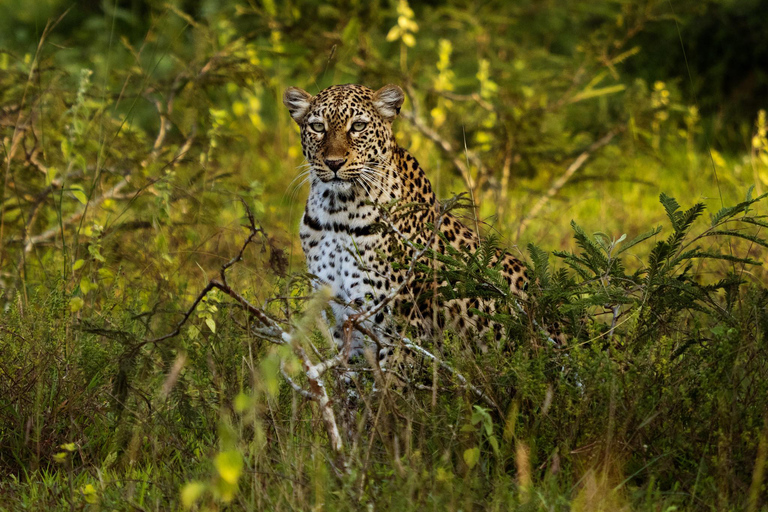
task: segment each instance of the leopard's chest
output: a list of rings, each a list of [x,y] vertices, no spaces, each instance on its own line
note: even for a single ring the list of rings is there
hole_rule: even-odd
[[[361,289],[365,272],[365,261],[369,253],[373,253],[366,244],[357,241],[345,231],[336,231],[325,229],[321,231],[314,231],[305,224],[302,227],[302,244],[309,272],[317,277],[321,284],[329,285],[332,289],[335,296],[349,302],[357,289]]]
[[[313,201],[311,196],[301,222],[300,235],[308,270],[318,278],[320,284],[330,286],[334,296],[344,302],[353,303],[384,293],[386,283],[389,278],[389,272],[379,256],[385,248],[385,244],[377,225],[379,218],[375,207],[365,202],[348,201],[345,208],[328,208],[328,202]]]

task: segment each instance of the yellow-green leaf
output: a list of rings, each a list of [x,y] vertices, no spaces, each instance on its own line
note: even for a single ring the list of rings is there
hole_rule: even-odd
[[[500,452],[499,451],[499,445],[498,441],[495,436],[490,436],[488,439],[489,443],[493,449],[495,454],[498,456]]]
[[[478,463],[480,456],[480,451],[479,447],[476,447],[465,450],[463,454],[463,458],[470,470]]]
[[[234,406],[236,412],[241,413],[250,407],[251,403],[251,399],[249,395],[241,392],[235,397]]]
[[[92,504],[97,502],[98,498],[96,490],[92,484],[87,484],[81,488],[80,491],[84,496],[86,502]]]
[[[386,40],[390,42],[397,40],[401,35],[401,30],[399,26],[395,26],[391,28],[386,37]]]
[[[70,301],[69,303],[70,311],[74,313],[80,310],[84,305],[84,300],[80,297],[73,297]]]
[[[206,489],[206,485],[204,483],[195,481],[185,484],[181,491],[180,496],[183,508],[187,509],[191,508],[197,501]]]
[[[238,488],[237,484],[233,484],[226,481],[220,478],[216,483],[215,489],[217,496],[222,502],[227,503],[231,502],[234,498]]]
[[[609,86],[600,88],[583,90],[575,95],[570,99],[570,103],[574,103],[588,99],[598,97],[623,91],[627,87],[621,83],[617,85]]]
[[[81,279],[79,284],[81,292],[84,294],[88,294],[91,289],[96,288],[84,275]]]
[[[70,185],[70,191],[74,196],[77,200],[83,204],[87,204],[88,200],[86,195],[82,186],[78,185]]]
[[[69,159],[69,157],[71,153],[72,145],[68,139],[64,139],[61,143],[61,149],[64,159]]]
[[[206,324],[213,333],[217,332],[216,331],[216,325],[215,321],[211,318],[207,318],[205,321]]]
[[[46,185],[49,185],[54,181],[58,171],[55,167],[50,167],[47,169],[46,178]]]
[[[73,265],[72,270],[75,271],[80,269],[84,264],[85,263],[83,259],[78,259]]]
[[[265,386],[266,390],[270,395],[275,396],[279,391],[280,382],[281,382],[279,375],[279,358],[273,354],[263,359],[260,365],[261,373]]]
[[[98,271],[99,278],[104,281],[108,284],[113,280],[114,280],[114,274],[110,269],[102,267]]]
[[[68,443],[60,445],[60,449],[61,448],[67,451],[72,452],[76,449],[76,444],[74,443]]]
[[[231,484],[236,484],[242,472],[243,462],[241,454],[235,450],[230,450],[228,451],[219,453],[215,459],[214,464],[221,478],[225,481]]]

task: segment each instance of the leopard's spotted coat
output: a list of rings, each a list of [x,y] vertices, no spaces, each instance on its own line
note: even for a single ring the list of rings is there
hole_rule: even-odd
[[[405,98],[399,86],[388,85],[376,91],[360,85],[340,85],[330,87],[313,96],[298,88],[285,90],[283,101],[301,130],[303,153],[309,169],[310,190],[300,229],[301,241],[309,271],[323,284],[330,286],[336,301],[332,305],[336,323],[333,334],[338,344],[342,344],[341,322],[350,314],[366,304],[376,304],[406,279],[410,280],[392,303],[419,333],[429,333],[435,328],[431,292],[408,275],[405,268],[395,269],[392,264],[396,252],[406,263],[415,253],[417,245],[431,243],[440,252],[445,242],[426,227],[438,220],[439,205],[429,180],[416,159],[396,143],[391,126]],[[464,333],[473,331],[481,337],[491,329],[497,340],[501,337],[500,329],[492,322],[472,312],[472,308],[492,313],[495,305],[490,301],[460,299],[441,304],[437,321]],[[440,217],[439,228],[453,248],[478,248],[478,236],[448,212]],[[522,296],[527,283],[524,264],[507,253],[499,252],[497,261],[506,281],[514,293]],[[414,206],[388,219],[389,229],[379,229],[382,223],[380,206],[394,201]],[[389,308],[371,318],[369,331],[392,334]],[[351,356],[361,353],[365,345],[365,338],[358,333],[353,340]],[[428,293],[427,300],[416,300],[419,293]],[[415,245],[403,242],[403,237],[410,239]]]

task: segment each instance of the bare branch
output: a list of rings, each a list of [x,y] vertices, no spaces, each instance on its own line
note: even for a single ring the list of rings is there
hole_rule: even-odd
[[[249,223],[249,235],[236,255],[222,266],[219,273],[221,280],[211,279],[198,295],[171,332],[159,337],[143,341],[132,348],[133,352],[148,344],[156,344],[179,335],[181,330],[197,307],[212,290],[217,289],[234,299],[253,318],[259,321],[262,327],[251,328],[250,333],[268,340],[273,343],[283,345],[289,342],[301,361],[310,387],[309,391],[301,387],[287,375],[281,362],[280,369],[282,376],[292,388],[306,398],[317,402],[333,449],[339,454],[343,449],[343,444],[333,408],[322,377],[328,370],[345,362],[347,350],[342,350],[332,357],[314,365],[302,346],[285,330],[261,309],[252,304],[227,283],[226,271],[241,260],[245,251],[257,235],[266,236],[262,228],[257,226],[253,214],[243,201]]]
[[[55,226],[38,235],[27,238],[24,248],[25,253],[30,252],[35,245],[47,242],[56,237],[61,231],[61,226]],[[90,200],[89,204],[91,208],[98,206],[106,200],[114,198],[125,186],[129,184],[129,179],[127,176],[102,195],[97,198]],[[63,226],[69,226],[79,221],[87,211],[85,207],[80,211],[75,213],[62,221]]]
[[[579,155],[559,178],[553,182],[549,189],[536,203],[520,222],[517,232],[517,238],[518,240],[532,220],[541,210],[560,190],[568,181],[583,165],[592,154],[599,149],[607,145],[623,128],[618,128],[609,132],[593,144],[586,150]]]
[[[308,399],[313,400],[314,396],[309,392],[304,389],[293,381],[291,377],[285,372],[284,366],[284,362],[282,360],[280,363],[280,371],[282,376],[289,385],[298,393],[302,396]]]
[[[333,448],[335,452],[340,453],[343,449],[343,443],[333,409],[323,381],[321,377],[323,373],[333,366],[336,366],[346,359],[343,354],[347,351],[342,351],[335,357],[313,366],[310,360],[304,349],[300,345],[294,344],[294,350],[302,361],[310,387],[310,392],[314,400],[317,401],[325,427]]]

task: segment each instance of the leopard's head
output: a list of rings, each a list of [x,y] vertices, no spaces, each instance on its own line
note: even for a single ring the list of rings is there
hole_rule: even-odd
[[[328,87],[313,97],[302,89],[291,87],[284,92],[283,102],[301,129],[303,153],[315,177],[333,188],[348,189],[355,184],[364,185],[366,181],[377,181],[384,173],[395,147],[391,124],[400,111],[404,98],[403,90],[395,85],[387,85],[376,91],[363,86],[350,84]]]

